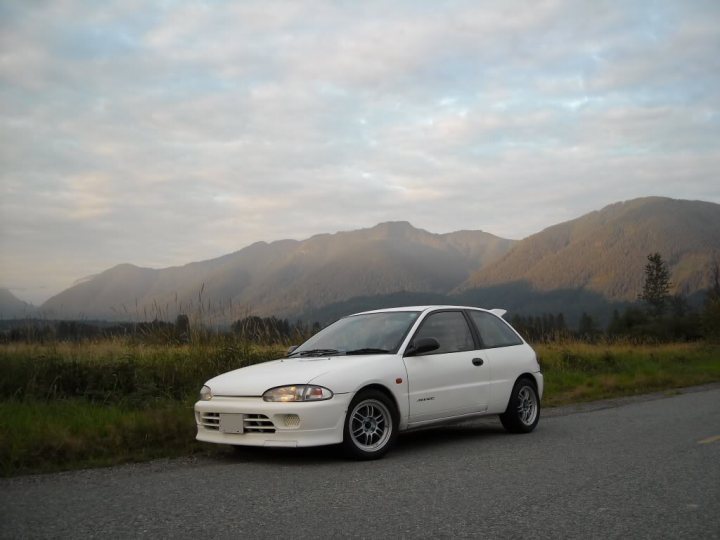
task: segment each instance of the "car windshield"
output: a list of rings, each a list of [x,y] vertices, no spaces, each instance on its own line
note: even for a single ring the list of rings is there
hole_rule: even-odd
[[[294,351],[290,356],[306,356],[344,354],[370,354],[393,353],[397,351],[412,325],[421,313],[414,311],[399,311],[397,312],[383,312],[354,315],[339,320],[319,332]]]

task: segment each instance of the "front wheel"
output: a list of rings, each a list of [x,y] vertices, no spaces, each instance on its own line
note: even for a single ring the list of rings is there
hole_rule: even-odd
[[[352,400],[347,413],[344,426],[343,446],[346,454],[354,459],[365,460],[377,459],[383,456],[393,445],[397,436],[398,426],[398,416],[395,406],[389,398],[381,392],[373,390],[362,391]]]
[[[506,430],[512,433],[527,433],[533,431],[539,422],[540,412],[540,402],[534,385],[528,380],[524,378],[517,381],[514,386],[511,395],[506,412],[500,415],[500,420]]]

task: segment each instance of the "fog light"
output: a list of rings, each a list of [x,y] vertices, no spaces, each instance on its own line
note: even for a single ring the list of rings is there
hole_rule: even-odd
[[[287,414],[283,415],[279,415],[281,421],[283,426],[289,428],[295,428],[299,427],[300,419],[298,415],[294,414]]]

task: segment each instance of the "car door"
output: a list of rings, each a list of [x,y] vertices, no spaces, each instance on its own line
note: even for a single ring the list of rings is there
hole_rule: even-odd
[[[507,405],[513,386],[519,375],[528,370],[535,356],[532,350],[504,320],[490,313],[476,310],[468,310],[469,315],[482,341],[488,363],[489,386],[488,401],[491,411],[502,411]]]
[[[435,338],[440,345],[439,349],[425,354],[405,356],[404,361],[408,376],[409,398],[409,424],[425,422],[484,411],[487,407],[487,359],[480,350],[465,314],[460,310],[445,310],[429,313],[421,323],[410,344],[421,338]]]

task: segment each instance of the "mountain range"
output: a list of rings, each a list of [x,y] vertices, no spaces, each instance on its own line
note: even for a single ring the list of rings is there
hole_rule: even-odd
[[[519,241],[504,239],[476,229],[436,235],[403,222],[382,223],[372,228],[314,236],[305,240],[282,240],[270,243],[260,242],[219,258],[163,269],[153,269],[121,264],[80,282],[46,301],[38,310],[47,317],[98,319],[174,318],[177,313],[202,311],[206,317],[224,322],[249,314],[328,321],[348,312],[388,305],[440,302],[510,308],[522,312],[593,310],[635,300],[642,286],[647,254],[660,251],[671,273],[673,291],[691,295],[707,287],[710,262],[720,256],[720,205],[707,202],[650,197],[621,202],[546,229]],[[0,294],[0,315],[6,318],[11,300]]]
[[[237,317],[245,312],[262,315],[292,316],[325,305],[362,295],[383,295],[403,290],[419,292],[448,292],[461,283],[475,270],[504,255],[516,243],[481,231],[462,231],[446,234],[434,234],[412,227],[408,222],[389,222],[362,230],[318,235],[303,241],[283,240],[270,243],[260,242],[223,257],[176,267],[157,270],[121,264],[70,288],[45,302],[41,309],[51,316],[79,316],[87,318],[116,318],[162,314],[171,317],[180,312],[202,309],[206,313]]]
[[[517,243],[512,250],[499,260],[475,272],[459,289],[464,290],[520,281],[527,283],[535,290],[546,291],[567,288],[581,288],[598,293],[610,300],[634,300],[642,287],[647,254],[654,252],[661,253],[671,272],[674,292],[689,294],[707,286],[708,267],[713,257],[720,253],[720,205],[699,201],[676,200],[663,198],[644,198],[614,204],[576,219],[552,226]]]
[[[12,294],[12,292],[5,288],[0,288],[0,318],[22,318],[34,315],[36,311],[35,306],[21,300]]]

